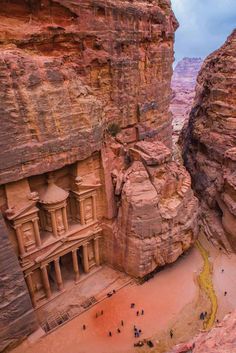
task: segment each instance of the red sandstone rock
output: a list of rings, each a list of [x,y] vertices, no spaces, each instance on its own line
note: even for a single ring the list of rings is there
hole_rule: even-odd
[[[205,61],[197,80],[196,95],[195,102],[190,115],[190,121],[187,131],[184,155],[185,162],[193,178],[194,187],[200,198],[202,207],[202,222],[209,238],[218,240],[228,249],[232,248],[236,250],[236,224],[235,211],[236,199],[235,170],[236,166],[235,159],[236,135],[236,91],[235,87],[236,73],[236,31],[235,29],[221,48],[209,56]]]
[[[172,97],[170,107],[170,109],[173,115],[173,127],[174,141],[177,141],[179,135],[184,123],[188,121],[189,115],[193,102],[195,94],[195,88],[197,75],[203,62],[201,58],[184,58],[177,64],[174,70],[171,83],[172,93]]]
[[[188,343],[177,345],[170,353],[232,353],[236,352],[236,311],[231,314],[227,315],[223,321],[210,331],[205,333],[202,333],[198,336]]]
[[[159,267],[173,262],[192,245],[198,234],[198,225],[197,221],[198,211],[198,203],[191,189],[191,181],[189,175],[183,167],[170,160],[170,152],[167,147],[159,142],[151,142],[143,141],[130,148],[128,152],[132,161],[127,170],[123,165],[123,171],[114,173],[114,177],[117,191],[117,182],[120,190],[116,194],[121,194],[121,198],[118,204],[118,217],[105,232],[104,243],[104,257],[109,262],[128,273],[137,277],[142,277]],[[123,187],[121,193],[121,184]]]

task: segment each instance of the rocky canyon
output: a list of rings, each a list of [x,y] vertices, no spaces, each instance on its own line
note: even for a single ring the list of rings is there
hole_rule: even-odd
[[[186,307],[192,320],[198,322],[191,332],[193,337],[199,327],[199,320],[193,319],[194,308],[202,306],[209,313],[204,325],[217,319],[212,313],[216,296],[211,279],[212,271],[208,253],[197,239],[201,231],[223,252],[232,252],[236,249],[235,216],[236,189],[235,182],[236,145],[235,134],[235,71],[236,31],[232,33],[224,45],[205,60],[184,58],[176,67],[173,78],[174,46],[175,32],[179,25],[168,0],[2,0],[0,10],[0,110],[1,114],[0,145],[0,295],[0,351],[9,350],[24,341],[18,352],[52,351],[73,353],[79,346],[84,353],[95,351],[112,353],[119,349],[120,337],[134,330],[135,338],[144,338],[140,322],[155,333],[156,309],[163,314],[163,323],[171,342],[161,347],[161,341],[144,341],[162,353],[179,341],[173,332],[172,320]],[[175,352],[201,352],[208,333],[176,348]],[[184,164],[174,159],[173,144],[184,122],[187,122],[182,137]],[[212,332],[213,342],[218,331],[234,331],[234,315]],[[206,266],[208,270],[204,286],[210,289],[210,294],[202,294],[200,273],[204,272]],[[197,80],[196,95],[193,103],[195,79],[202,64]],[[129,345],[132,339],[127,336],[123,341]],[[227,346],[228,341],[218,340]],[[191,102],[193,106],[188,120]]]
[[[195,95],[195,88],[197,76],[203,62],[202,58],[188,58],[186,57],[179,61],[176,66],[174,70],[171,82],[172,93],[172,97],[170,106],[170,110],[173,115],[173,141],[177,143],[181,130],[186,122],[187,123],[189,116],[193,103]]]

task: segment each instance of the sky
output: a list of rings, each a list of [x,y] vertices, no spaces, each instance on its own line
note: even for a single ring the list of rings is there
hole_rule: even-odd
[[[184,57],[200,57],[204,58],[209,54],[220,47],[225,41],[228,36],[236,26],[236,0],[171,0],[173,9],[180,26],[176,33],[175,52],[175,58],[177,62]]]

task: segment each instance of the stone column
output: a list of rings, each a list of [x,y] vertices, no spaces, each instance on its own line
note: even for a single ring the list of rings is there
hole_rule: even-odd
[[[33,282],[32,279],[32,273],[28,274],[27,274],[25,278],[27,284],[31,299],[33,307],[36,307],[37,303],[36,305],[36,300],[34,292]]]
[[[42,274],[43,285],[46,293],[46,297],[49,299],[51,296],[51,291],[50,284],[48,276],[47,267],[47,265],[43,265],[41,268]]]
[[[57,226],[56,219],[55,210],[51,211],[50,210],[51,217],[52,227],[53,233],[55,237],[58,237]]]
[[[85,273],[88,273],[89,271],[89,266],[88,251],[88,243],[85,243],[81,246],[83,246],[83,265]]]
[[[21,225],[19,225],[15,227],[17,238],[18,244],[20,255],[24,255],[25,254],[25,250],[22,237]]]
[[[63,289],[63,282],[61,274],[60,264],[59,262],[59,258],[58,258],[54,260],[54,264],[56,277],[56,280],[59,291],[62,291]]]
[[[96,195],[92,195],[93,205],[93,220],[97,220],[97,216],[96,203]]]
[[[67,217],[66,206],[62,208],[63,224],[64,222],[65,231],[68,231],[68,222]]]
[[[75,274],[75,282],[76,284],[79,280],[80,275],[79,272],[78,258],[77,255],[77,249],[73,250],[72,249],[72,254],[73,266]]]
[[[41,239],[39,229],[38,222],[38,218],[36,218],[32,220],[33,224],[34,231],[36,242],[37,247],[41,247]]]
[[[95,237],[94,240],[94,247],[95,261],[97,266],[100,266],[100,261],[99,246],[99,237]]]
[[[84,209],[84,205],[83,200],[80,200],[79,203],[80,217],[80,221],[83,226],[85,223]]]

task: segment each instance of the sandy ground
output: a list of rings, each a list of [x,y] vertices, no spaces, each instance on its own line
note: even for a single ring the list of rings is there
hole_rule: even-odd
[[[182,311],[186,310],[192,315],[197,316],[190,304],[196,302],[199,297],[199,292],[196,277],[202,266],[202,260],[198,251],[194,248],[186,255],[180,259],[173,265],[160,272],[152,279],[142,285],[133,284],[122,289],[115,294],[74,319],[68,323],[32,345],[27,341],[13,351],[16,353],[56,353],[68,352],[73,353],[111,353],[134,352],[134,342],[138,340],[134,338],[133,327],[135,325],[142,330],[141,339],[156,336],[158,340],[163,334],[168,337],[170,328],[174,327],[174,323],[177,319],[179,314],[182,312],[181,317],[185,315]],[[96,318],[96,312],[100,312],[102,309],[104,314]],[[137,310],[141,311],[144,310],[144,315],[136,315]],[[130,303],[135,303],[135,309],[130,308]],[[82,329],[83,323],[87,327],[85,331]],[[107,336],[110,330],[112,333],[112,337]],[[124,327],[121,326],[121,320],[124,320]],[[120,328],[121,333],[117,333],[117,328]]]
[[[193,248],[188,254],[183,256],[175,263],[157,274],[154,278],[142,285],[132,284],[120,290],[110,298],[106,299],[60,328],[32,344],[28,339],[12,352],[17,353],[67,353],[114,353],[153,352],[166,352],[175,344],[188,340],[202,329],[202,321],[198,320],[201,311],[210,311],[210,302],[199,290],[197,277],[203,265],[203,260],[197,249]],[[218,299],[218,308],[217,319],[221,320],[228,312],[236,308],[236,278],[233,273],[236,266],[236,255],[227,256],[222,250],[216,249],[201,236],[200,241],[210,254],[210,260],[213,265],[213,282]],[[155,349],[143,348],[134,348],[134,343],[139,340],[134,338],[133,325],[142,330],[140,339],[151,338],[155,345]],[[137,310],[144,309],[144,315],[136,315]],[[173,329],[174,337],[170,340],[169,329]],[[103,310],[103,314],[96,318],[96,314]],[[130,308],[130,303],[135,303],[135,309]],[[107,336],[109,331],[113,332],[111,337]],[[86,330],[81,329],[84,323],[86,326]],[[116,332],[119,327],[122,333]],[[122,319],[125,326],[120,325]],[[223,295],[226,290],[228,295]]]

